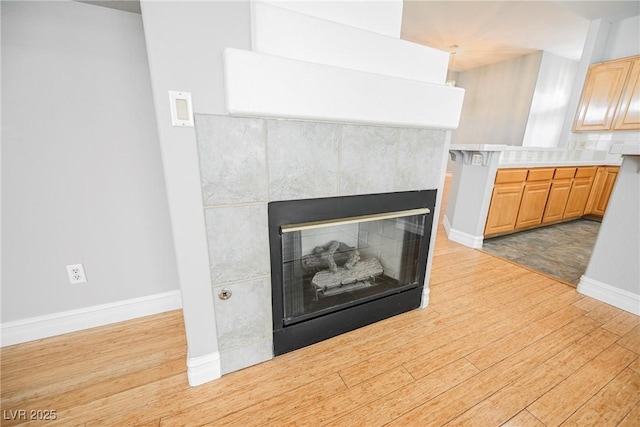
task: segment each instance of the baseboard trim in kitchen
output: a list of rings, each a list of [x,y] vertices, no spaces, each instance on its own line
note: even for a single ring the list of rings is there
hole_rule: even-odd
[[[447,236],[449,240],[456,242],[471,248],[478,249],[482,248],[484,237],[480,236],[473,235],[463,232],[457,230],[452,228],[448,219],[445,214],[443,221],[443,226],[445,230]]]
[[[181,292],[177,290],[158,294],[100,305],[14,321],[2,323],[1,328],[1,347],[12,345],[105,325],[182,308]]]
[[[578,292],[621,309],[627,311],[636,315],[640,315],[640,295],[621,289],[612,286],[585,276],[583,274],[577,287]]]

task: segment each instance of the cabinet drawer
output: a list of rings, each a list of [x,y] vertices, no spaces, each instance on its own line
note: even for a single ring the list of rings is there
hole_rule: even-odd
[[[525,182],[527,175],[527,169],[501,169],[497,171],[496,176],[495,183],[497,184]]]
[[[553,177],[554,173],[554,168],[546,168],[544,169],[530,169],[527,177],[527,181],[542,181],[549,180]]]
[[[575,178],[587,178],[595,176],[597,169],[597,167],[579,167],[576,172],[575,174]]]
[[[553,179],[568,179],[573,178],[576,172],[576,168],[556,168],[555,171]]]

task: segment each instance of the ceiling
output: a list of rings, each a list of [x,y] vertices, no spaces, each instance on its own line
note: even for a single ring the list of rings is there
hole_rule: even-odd
[[[141,14],[141,9],[139,0],[75,0],[83,3],[87,3],[95,5],[100,6],[121,10],[134,13]]]
[[[520,56],[540,50],[544,50],[572,60],[579,60],[588,29],[590,20],[599,19],[614,21],[640,15],[640,0],[620,0],[557,1],[545,0],[526,1],[518,0],[490,1],[483,0],[461,1],[404,0],[401,38],[407,40],[443,50],[456,52],[451,65],[453,71],[463,71]],[[138,0],[105,0],[101,1],[79,0],[88,3],[140,14],[140,4]]]
[[[450,52],[456,52],[451,65],[452,71],[463,71],[521,56],[541,49],[575,61],[580,59],[590,20],[599,19],[614,21],[640,15],[640,0],[610,1],[551,1],[547,0],[529,1],[512,0],[508,1],[452,1],[404,0],[401,38]]]

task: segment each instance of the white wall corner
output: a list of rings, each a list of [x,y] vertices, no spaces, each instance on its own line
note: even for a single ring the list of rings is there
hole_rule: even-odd
[[[217,379],[221,377],[221,361],[219,352],[215,352],[204,356],[196,357],[187,356],[187,373],[189,385],[193,387],[198,386]]]
[[[596,299],[636,315],[640,315],[640,295],[607,284],[588,277],[583,274],[577,287],[577,291],[582,294]]]
[[[1,343],[2,347],[73,332],[123,321],[182,308],[181,292],[177,290],[158,294],[106,304],[15,321],[2,323],[1,328]]]
[[[403,9],[403,0],[369,1],[298,1],[276,0],[253,0],[260,3],[269,3],[276,6],[333,22],[351,26],[398,39],[400,39]]]
[[[467,233],[451,228],[451,225],[446,215],[445,216],[443,221],[443,225],[448,238],[452,241],[456,242],[471,248],[478,249],[482,248],[483,244],[483,235],[478,236]]]

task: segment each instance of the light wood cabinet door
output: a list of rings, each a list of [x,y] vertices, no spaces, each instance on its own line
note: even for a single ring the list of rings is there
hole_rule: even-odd
[[[589,69],[581,97],[574,126],[574,131],[588,131],[611,130],[615,114],[631,64],[631,60],[626,60],[611,61],[600,64],[592,65]]]
[[[593,215],[593,213],[596,201],[599,197],[601,191],[602,191],[604,184],[605,171],[606,167],[598,167],[596,174],[594,178],[589,196],[583,214],[586,215]]]
[[[619,169],[618,167],[607,167],[602,169],[602,184],[596,195],[591,213],[598,216],[603,216],[607,206]]]
[[[542,221],[543,224],[562,220],[569,196],[571,188],[572,180],[570,179],[552,181],[549,194]]]
[[[541,224],[551,184],[548,180],[547,182],[527,183],[524,188],[515,228],[517,229],[529,227]]]
[[[565,209],[563,216],[563,219],[579,217],[583,215],[589,196],[593,181],[592,176],[587,178],[575,178],[572,183],[571,188]]]
[[[640,58],[636,58],[632,63],[630,71],[616,111],[613,130],[640,130]]]
[[[524,187],[524,183],[514,183],[512,184],[496,184],[493,190],[489,212],[487,218],[484,236],[507,232],[514,230]]]

